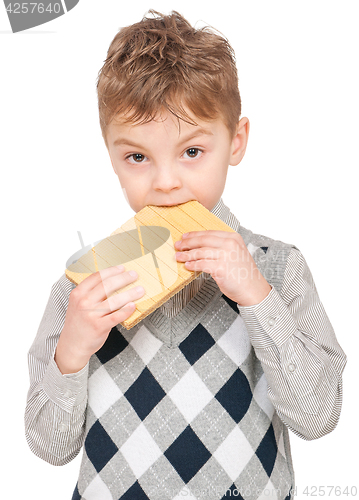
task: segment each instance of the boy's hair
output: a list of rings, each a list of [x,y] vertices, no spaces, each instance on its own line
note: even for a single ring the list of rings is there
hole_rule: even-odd
[[[196,124],[185,111],[185,106],[197,117],[205,122],[221,117],[233,137],[241,112],[241,101],[238,86],[238,78],[234,52],[227,39],[207,27],[195,29],[176,10],[167,16],[153,10],[149,10],[155,17],[145,17],[139,22],[121,29],[114,38],[108,50],[107,57],[98,75],[97,86],[99,112],[101,131],[107,147],[106,133],[108,125],[117,114],[128,123],[145,123],[157,117],[163,108],[179,118],[196,126]]]

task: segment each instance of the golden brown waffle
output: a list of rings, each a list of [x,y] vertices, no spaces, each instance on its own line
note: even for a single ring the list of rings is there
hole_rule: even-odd
[[[231,232],[236,232],[197,201],[191,201],[186,203],[170,207],[148,205],[132,218],[90,250],[67,268],[65,272],[68,279],[77,285],[94,272],[113,266],[123,264],[126,270],[136,270],[139,279],[114,293],[118,293],[142,284],[145,290],[144,296],[135,301],[136,309],[130,317],[121,323],[126,329],[130,329],[160,306],[194,279],[202,273],[187,270],[182,262],[177,262],[175,256],[176,250],[174,246],[175,242],[181,239],[183,233],[192,231],[219,230]]]

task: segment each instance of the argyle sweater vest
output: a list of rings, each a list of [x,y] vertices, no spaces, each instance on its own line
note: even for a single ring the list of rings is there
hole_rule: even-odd
[[[112,329],[103,347],[90,359],[86,427],[81,470],[72,500],[179,500],[183,498],[213,500],[235,497],[244,500],[290,500],[294,486],[294,476],[287,428],[279,418],[267,395],[267,384],[261,364],[256,356],[236,303],[222,293],[209,274],[200,290],[175,318],[167,318],[157,310],[128,331],[120,325]],[[239,231],[261,272],[276,289],[280,291],[286,262],[291,246],[257,235],[241,227]]]

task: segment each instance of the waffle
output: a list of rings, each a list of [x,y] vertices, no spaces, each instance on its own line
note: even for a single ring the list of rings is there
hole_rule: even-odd
[[[122,264],[126,271],[135,270],[139,275],[138,280],[113,293],[119,293],[136,286],[141,285],[145,288],[145,294],[139,299],[135,300],[136,308],[130,317],[121,323],[126,329],[130,329],[197,277],[201,272],[187,270],[182,262],[177,262],[175,255],[177,251],[174,247],[175,242],[181,239],[184,233],[193,231],[218,230],[232,232],[236,232],[197,201],[191,201],[186,203],[170,207],[149,205],[145,207],[108,237],[98,243],[65,270],[65,274],[70,281],[77,285],[91,274],[109,267]]]

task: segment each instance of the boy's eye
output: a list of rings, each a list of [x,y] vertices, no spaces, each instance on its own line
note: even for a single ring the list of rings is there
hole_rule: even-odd
[[[129,159],[131,163],[142,163],[145,159],[146,158],[145,155],[137,153],[136,153],[128,156],[127,159]]]
[[[198,148],[190,148],[185,151],[184,155],[190,158],[196,158],[201,152],[202,151]]]

